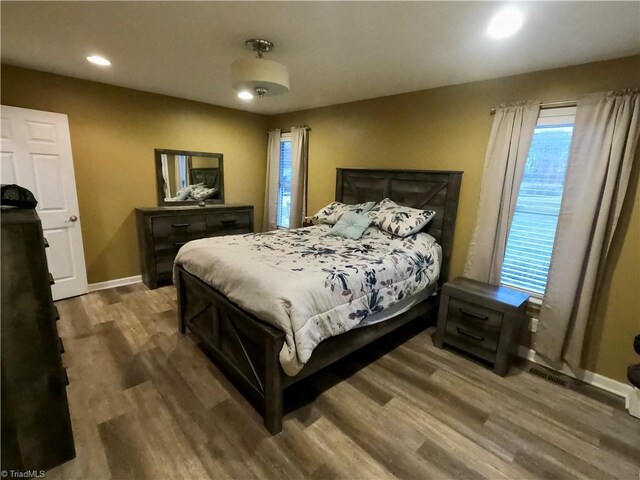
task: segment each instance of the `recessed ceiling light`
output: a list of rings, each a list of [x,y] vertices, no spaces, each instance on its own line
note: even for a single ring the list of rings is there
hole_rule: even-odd
[[[506,7],[498,12],[493,18],[490,23],[487,30],[488,35],[496,39],[506,38],[517,32],[523,24],[524,18],[522,11],[512,7]]]
[[[104,66],[110,66],[111,62],[107,59],[101,56],[96,55],[92,55],[87,57],[87,60],[92,63],[97,65]]]
[[[242,99],[243,100],[252,100],[254,97],[252,93],[248,91],[242,91],[237,94],[238,98]]]

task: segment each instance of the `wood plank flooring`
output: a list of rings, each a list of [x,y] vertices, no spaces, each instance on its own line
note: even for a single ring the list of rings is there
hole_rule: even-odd
[[[66,349],[63,359],[70,379],[68,393],[78,458],[47,473],[49,479],[198,479],[203,478],[336,479],[421,479],[425,478],[504,479],[553,478],[638,479],[640,470],[640,424],[605,394],[588,395],[550,383],[515,367],[502,379],[483,366],[453,352],[432,347],[433,327],[414,336],[409,329],[375,344],[291,388],[285,400],[287,413],[282,434],[271,438],[262,425],[261,418],[197,346],[193,337],[177,333],[175,290],[171,287],[150,291],[141,284],[97,292],[56,303],[62,319],[57,324]]]

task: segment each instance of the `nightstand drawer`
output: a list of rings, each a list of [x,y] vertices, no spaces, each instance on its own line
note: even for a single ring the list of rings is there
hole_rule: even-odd
[[[446,323],[445,332],[445,341],[463,347],[466,345],[473,345],[477,347],[493,353],[497,351],[499,336],[499,331],[483,331],[468,325],[459,323],[449,318]]]
[[[455,321],[463,325],[467,325],[485,331],[499,331],[501,327],[503,315],[501,313],[476,304],[452,297],[449,302],[447,318]]]

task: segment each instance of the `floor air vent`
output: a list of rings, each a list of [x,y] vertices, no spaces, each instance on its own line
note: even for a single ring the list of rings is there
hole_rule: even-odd
[[[569,381],[562,376],[551,373],[551,372],[539,367],[529,367],[528,373],[539,377],[550,382],[561,386],[565,388],[569,386]]]

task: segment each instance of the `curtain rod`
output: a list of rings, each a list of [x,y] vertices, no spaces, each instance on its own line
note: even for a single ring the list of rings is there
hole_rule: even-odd
[[[569,107],[576,106],[578,101],[572,100],[570,101],[562,101],[542,103],[540,105],[540,109],[547,109],[554,108]],[[490,115],[495,115],[497,106],[490,109]]]
[[[303,125],[297,128],[302,128],[308,131],[311,131],[311,127],[308,127]],[[281,133],[291,133],[291,131],[290,130],[286,131],[282,131],[281,129]],[[271,129],[267,131],[269,132],[277,130],[275,129]]]

